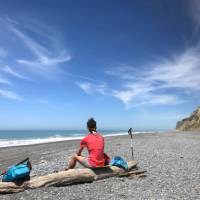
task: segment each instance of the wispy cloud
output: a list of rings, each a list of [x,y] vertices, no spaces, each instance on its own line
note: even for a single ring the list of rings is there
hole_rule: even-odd
[[[95,84],[88,82],[78,82],[76,83],[85,93],[90,94],[95,93],[95,92],[99,93],[103,95],[106,94],[107,87],[106,84]]]
[[[118,82],[117,87],[121,89],[116,89],[111,85],[99,85],[88,82],[82,83],[78,86],[84,91],[89,94],[93,92],[97,92],[106,95],[110,95],[121,100],[125,104],[126,108],[129,108],[144,105],[169,105],[182,103],[188,100],[192,93],[200,90],[200,80],[199,76],[200,72],[200,47],[198,44],[196,47],[192,47],[186,50],[178,55],[173,55],[169,58],[157,59],[152,63],[148,63],[149,68],[147,69],[142,66],[136,69],[133,67],[124,65],[113,68],[105,71],[105,74],[111,77],[113,81]]]
[[[31,79],[15,71],[11,68],[8,66],[5,67],[3,67],[2,70],[3,71],[17,78],[23,79],[25,80],[29,80]]]
[[[107,75],[118,78],[124,80],[134,80],[132,79],[137,80],[138,78],[138,77],[142,76],[141,70],[140,72],[139,70],[134,68],[133,66],[129,65],[121,64],[123,65],[120,65],[116,67],[105,70],[104,73]]]
[[[136,95],[135,96],[133,91],[119,91],[112,94],[113,96],[121,100],[125,105],[127,109],[144,105],[171,105],[178,104],[184,102],[184,101],[180,99],[175,95],[166,94],[162,94],[148,93],[142,92]]]
[[[127,80],[123,81],[123,88],[125,89],[114,91],[113,95],[123,101],[126,106],[136,106],[142,104],[175,104],[183,102],[181,99],[181,95],[186,95],[186,93],[191,93],[199,90],[200,80],[199,76],[200,72],[200,55],[199,46],[188,49],[179,55],[175,55],[170,58],[166,58],[155,62],[150,64],[150,69],[143,72],[141,78],[137,77],[137,81],[134,81],[135,76],[138,76],[129,72],[129,76],[133,75],[133,81]],[[173,90],[178,90],[174,95]]]
[[[14,100],[22,101],[23,99],[18,95],[14,92],[13,91],[0,89],[0,96],[2,96],[6,98],[8,98]]]
[[[155,81],[159,81],[161,82],[160,87],[167,88],[179,88],[185,90],[191,91],[195,90],[199,90],[200,78],[199,79],[200,67],[200,46],[198,45],[197,47],[191,48],[188,49],[179,55],[175,55],[172,59],[164,59],[164,60],[153,65],[153,70],[152,70],[146,75],[148,76],[147,80],[157,82]]]
[[[9,81],[5,79],[0,77],[0,83],[8,85],[10,85],[10,82]]]
[[[81,74],[76,74],[68,72],[65,71],[64,74],[69,77],[71,77],[75,79],[85,80],[88,81],[92,81],[94,83],[98,83],[98,84],[102,82],[98,80],[87,76],[79,75]]]
[[[37,75],[42,76],[49,79],[55,79],[58,75],[63,73],[62,69],[62,65],[66,63],[71,60],[71,56],[66,49],[63,43],[61,35],[57,30],[42,23],[37,21],[23,19],[19,21],[6,17],[0,17],[1,33],[2,31],[1,40],[5,39],[9,42],[9,46],[13,46],[16,47],[24,52],[24,56],[18,56],[20,55],[11,48],[10,47],[10,52],[5,50],[4,48],[0,47],[0,64],[5,67],[1,67],[1,71],[0,84],[5,84],[9,85],[14,84],[12,78],[16,78],[31,81],[29,80],[37,81]],[[22,100],[14,91],[9,90],[5,90],[0,87],[1,92],[1,96],[16,100]]]
[[[71,57],[65,48],[62,44],[62,42],[59,37],[59,34],[56,33],[55,30],[51,30],[49,27],[45,26],[38,25],[41,23],[36,24],[41,28],[41,30],[38,30],[36,25],[34,29],[34,25],[30,23],[29,25],[20,23],[8,18],[4,19],[3,18],[3,22],[11,33],[12,33],[17,37],[19,38],[19,41],[23,46],[24,44],[29,51],[31,53],[28,59],[26,58],[19,58],[15,61],[19,64],[29,67],[33,72],[42,74],[41,73],[45,74],[48,72],[54,72],[59,69],[60,64],[65,63],[71,60]],[[32,37],[32,35],[36,35],[37,36],[37,40],[35,39],[36,37]],[[46,29],[44,28],[41,27],[46,27]]]

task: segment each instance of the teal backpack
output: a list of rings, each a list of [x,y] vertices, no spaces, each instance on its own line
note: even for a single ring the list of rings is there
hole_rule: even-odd
[[[109,164],[111,166],[115,166],[125,169],[123,170],[128,170],[128,164],[127,163],[122,157],[118,156],[114,156]]]
[[[26,157],[26,159],[17,164],[10,167],[1,175],[3,175],[2,182],[13,182],[22,180],[26,180],[30,179],[30,175],[31,169],[32,169],[31,164],[28,157],[27,159]]]

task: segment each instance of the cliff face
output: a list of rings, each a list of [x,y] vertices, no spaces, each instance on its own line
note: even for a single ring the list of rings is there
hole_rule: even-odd
[[[200,130],[200,107],[198,107],[190,116],[190,117],[184,119],[178,122],[177,123],[176,125],[176,129],[182,131],[187,131]]]

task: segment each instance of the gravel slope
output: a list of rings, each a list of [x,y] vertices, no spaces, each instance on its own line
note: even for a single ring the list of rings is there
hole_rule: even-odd
[[[77,199],[89,199],[93,200],[100,199],[159,199],[175,199],[179,200],[200,199],[200,133],[188,132],[184,133],[157,133],[136,135],[134,138],[134,156],[139,162],[139,168],[147,171],[147,177],[130,179],[126,178],[111,178],[95,182],[56,188],[52,187],[26,191],[18,194],[1,195],[0,200],[37,199],[50,199],[54,200],[63,199],[73,200]],[[0,148],[0,169],[21,159],[27,156],[31,158],[33,164],[33,168],[32,176],[36,175],[42,175],[47,174],[56,170],[60,170],[64,168],[67,162],[69,157],[79,145],[79,141],[67,141],[63,142],[22,147]],[[130,149],[130,141],[128,136],[119,136],[115,137],[106,137],[106,152],[110,155],[121,155],[127,160],[131,158]]]

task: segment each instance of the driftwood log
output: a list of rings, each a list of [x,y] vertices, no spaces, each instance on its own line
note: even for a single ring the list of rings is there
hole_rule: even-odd
[[[30,180],[30,181],[14,183],[10,182],[0,182],[0,194],[11,193],[21,192],[27,189],[33,189],[42,187],[57,186],[62,186],[69,185],[75,183],[93,182],[94,181],[103,179],[115,176],[119,176],[120,174],[127,173],[126,171],[121,168],[115,167],[117,166],[113,166],[111,167],[107,167],[88,169],[90,168],[78,169],[72,169],[67,171],[63,171],[43,176],[35,177]],[[129,171],[137,166],[137,161],[128,161],[128,171]]]

